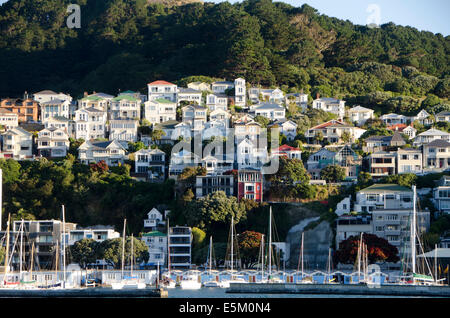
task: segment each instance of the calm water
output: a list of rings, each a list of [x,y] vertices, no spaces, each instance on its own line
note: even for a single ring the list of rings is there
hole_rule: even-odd
[[[168,289],[168,297],[171,298],[407,298],[400,296],[385,296],[363,295],[334,295],[330,294],[326,295],[308,294],[246,294],[236,293],[234,294],[226,293],[226,289],[222,288],[202,288],[198,290],[184,290],[180,288],[173,289]],[[409,298],[425,298],[423,297],[406,297]]]

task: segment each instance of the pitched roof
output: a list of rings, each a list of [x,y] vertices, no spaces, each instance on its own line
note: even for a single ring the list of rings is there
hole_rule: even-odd
[[[123,94],[122,96],[122,94],[112,99],[112,101],[117,101],[126,100],[134,102],[136,102],[140,101],[140,100],[132,96],[127,94]]]
[[[343,122],[336,120],[332,120],[325,123],[323,123],[309,129],[320,129],[328,127],[354,127],[351,125],[349,125]]]
[[[450,133],[445,132],[434,128],[432,128],[428,130],[419,134],[418,136],[434,136],[438,135],[441,136],[445,136],[450,135]]]
[[[258,106],[255,107],[254,110],[274,109],[277,109],[284,110],[284,107],[281,106],[277,104],[271,103],[263,103]]]
[[[361,190],[361,192],[387,192],[392,191],[399,192],[411,192],[413,191],[409,188],[395,184],[375,184]]]
[[[175,84],[162,80],[156,80],[158,81],[154,81],[150,83],[148,83],[148,85],[153,86],[171,85],[175,85]]]
[[[282,145],[275,150],[277,151],[281,151],[279,152],[286,151],[300,151],[300,149],[298,148],[292,147],[288,145]]]
[[[44,90],[36,93],[33,94],[36,95],[55,95],[59,94],[51,90]]]
[[[432,141],[429,143],[425,145],[428,147],[443,147],[445,148],[450,147],[450,142],[447,141],[442,139],[436,139]]]

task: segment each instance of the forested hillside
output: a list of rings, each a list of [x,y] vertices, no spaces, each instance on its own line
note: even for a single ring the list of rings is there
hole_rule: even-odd
[[[308,93],[347,98],[349,104],[356,103],[383,108],[388,105],[392,111],[414,112],[420,107],[446,103],[450,93],[449,50],[449,37],[389,23],[373,29],[323,15],[310,6],[294,7],[285,3],[266,0],[248,0],[234,4],[193,3],[176,7],[145,0],[11,0],[0,7],[0,97],[20,97],[24,91],[35,92],[45,88],[70,93],[76,98],[84,91],[101,91],[116,95],[119,89],[145,90],[147,82],[157,79],[176,81],[193,74],[232,79],[238,76],[245,77],[248,82],[268,86],[279,86],[285,90],[302,89]],[[67,7],[71,2],[81,5],[81,29],[69,29],[66,25]],[[428,94],[428,101],[422,104]]]

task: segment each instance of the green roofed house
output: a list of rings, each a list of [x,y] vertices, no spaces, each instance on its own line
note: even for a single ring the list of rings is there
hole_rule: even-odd
[[[141,100],[131,95],[126,94],[122,94],[110,100],[110,105],[109,118],[113,120],[122,119],[139,120],[141,115]]]
[[[375,184],[373,185],[361,190],[356,194],[355,211],[358,212],[370,212],[376,209],[412,209],[413,205],[413,191],[409,188],[395,184]]]
[[[151,124],[157,124],[168,121],[176,121],[176,108],[177,106],[176,102],[171,101],[163,98],[156,98],[153,100],[151,100],[144,103],[144,114],[143,118],[147,119]]]
[[[102,93],[96,93],[94,92],[93,94],[89,95],[85,91],[84,96],[84,97],[78,100],[78,109],[82,109],[94,107],[95,108],[100,109],[104,111],[107,111],[109,102],[114,96],[108,94]]]

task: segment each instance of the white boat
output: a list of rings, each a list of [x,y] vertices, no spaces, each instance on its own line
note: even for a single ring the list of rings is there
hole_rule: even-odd
[[[212,235],[210,238],[209,251],[209,255],[207,261],[207,262],[209,265],[209,276],[212,277],[212,273],[213,255],[213,248]],[[212,280],[207,281],[202,284],[204,286],[202,287],[206,287],[213,288],[222,287],[223,284],[220,282],[214,279],[210,279]]]
[[[198,276],[194,275],[188,275],[184,277],[183,278],[180,283],[180,287],[183,289],[200,289],[202,285],[198,280]]]
[[[228,288],[230,287],[230,283],[248,283],[243,276],[239,275],[232,275],[231,279],[221,281],[221,287],[224,288]]]
[[[122,267],[121,281],[111,283],[111,288],[115,290],[122,289],[146,289],[146,284],[139,281],[137,277],[133,275],[133,265],[134,267],[133,258],[134,254],[133,243],[134,238],[132,234],[131,239],[131,258],[130,263],[131,275],[128,277],[124,276],[124,270],[125,248],[126,226],[126,219],[124,219],[124,223],[122,247],[122,262],[121,269]]]
[[[213,288],[222,287],[222,286],[221,282],[216,281],[214,280],[210,280],[212,281],[208,281],[203,283],[203,287]]]

